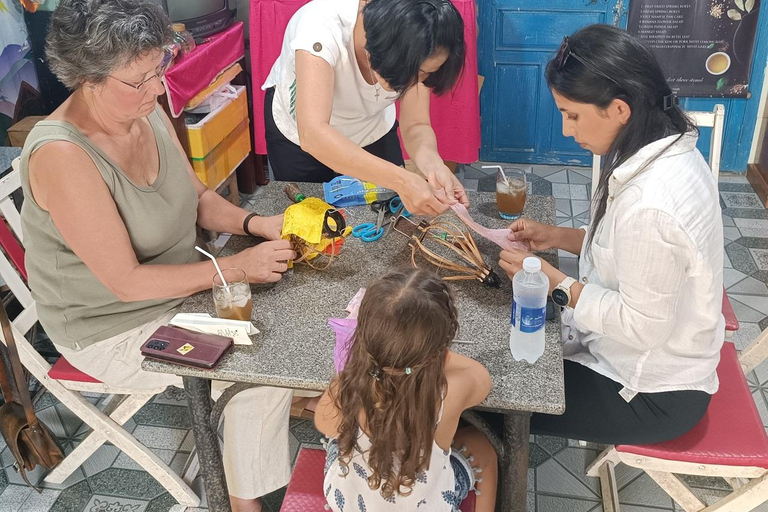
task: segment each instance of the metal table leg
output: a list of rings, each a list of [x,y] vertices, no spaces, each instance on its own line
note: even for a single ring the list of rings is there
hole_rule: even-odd
[[[504,434],[503,438],[504,450],[504,456],[501,471],[501,506],[496,508],[504,512],[526,512],[527,504],[527,480],[529,461],[530,413],[516,412],[504,415]]]
[[[219,446],[217,432],[211,425],[210,421],[212,408],[211,399],[211,380],[184,376],[183,381],[184,388],[192,418],[192,427],[206,494],[207,505],[210,512],[231,512],[229,497],[225,476],[221,452]]]

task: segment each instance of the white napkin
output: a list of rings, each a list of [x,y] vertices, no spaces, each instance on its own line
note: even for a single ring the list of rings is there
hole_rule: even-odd
[[[234,320],[214,318],[206,313],[179,313],[172,318],[169,323],[175,326],[198,332],[218,335],[233,338],[235,344],[240,345],[253,345],[249,335],[254,335],[260,333],[251,322]]]

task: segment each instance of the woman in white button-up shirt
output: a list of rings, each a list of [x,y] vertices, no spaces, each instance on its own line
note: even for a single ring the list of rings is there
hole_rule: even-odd
[[[565,39],[556,57],[547,66],[547,80],[563,120],[563,133],[604,159],[600,180],[592,205],[592,223],[584,229],[560,228],[521,219],[511,225],[515,238],[529,240],[534,251],[554,247],[580,255],[579,280],[569,286],[570,300],[562,315],[565,364],[566,413],[562,416],[534,415],[530,426],[533,432],[615,444],[647,444],[672,439],[688,431],[701,419],[718,384],[716,369],[724,336],[724,321],[720,312],[722,300],[723,232],[716,180],[696,147],[697,132],[677,104],[654,56],[638,40],[619,28],[594,24]],[[503,251],[500,263],[510,276],[520,269],[526,253]],[[541,260],[553,291],[567,276]]]

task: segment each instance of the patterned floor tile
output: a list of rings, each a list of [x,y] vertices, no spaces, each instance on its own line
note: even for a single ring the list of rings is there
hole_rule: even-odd
[[[593,490],[554,459],[550,459],[536,469],[536,489],[538,493],[557,494],[585,498],[599,498],[599,494]]]
[[[557,183],[552,183],[552,195],[557,199],[571,199],[571,189],[569,184],[565,183],[559,183],[555,182]]]
[[[732,339],[737,350],[742,350],[748,346],[762,331],[761,327],[757,323],[745,322],[740,322],[738,331],[735,332]]]
[[[731,299],[731,303],[737,318],[741,322],[751,322],[756,323],[763,319],[765,315],[761,312],[757,311],[735,299]]]
[[[554,173],[544,176],[544,178],[554,184],[556,183],[561,184],[568,184],[568,177],[567,170],[562,169]]]
[[[724,268],[733,268],[729,258],[726,252],[725,251],[723,255],[724,263]]]
[[[29,497],[33,491],[31,488],[25,485],[9,485],[0,496],[0,509],[4,512],[14,512],[22,510],[22,506]]]
[[[545,494],[537,493],[536,500],[536,512],[590,512],[599,503],[595,500],[573,499],[569,497],[561,496],[556,496]]]
[[[590,207],[591,203],[589,201],[579,200],[575,199],[571,201],[573,215],[576,216],[581,214],[590,212]]]
[[[573,200],[577,200],[586,201],[589,199],[588,192],[588,188],[586,185],[576,184],[569,185],[570,189],[570,198]]]
[[[562,166],[537,165],[536,165],[532,165],[532,172],[537,175],[541,177],[546,177],[561,171],[564,170]]]
[[[118,456],[115,458],[110,466],[116,468],[134,470],[142,471],[142,468],[136,462],[123,452],[120,452]],[[161,459],[165,463],[170,465],[173,460],[176,453],[174,450],[152,449],[151,451]]]
[[[108,495],[117,497],[153,499],[165,492],[161,485],[151,476],[147,473],[142,471],[135,471],[115,468],[111,468],[87,479],[87,481],[94,494]]]
[[[745,193],[739,192],[721,192],[721,196],[727,208],[735,208],[764,209],[764,207],[759,198],[754,192]]]
[[[462,184],[468,192],[469,191],[477,191],[478,187],[479,179],[464,179],[463,181],[462,179]]]
[[[133,420],[140,425],[145,425],[187,429],[191,427],[191,419],[188,407],[185,405],[181,406],[177,405],[169,405],[158,403],[149,403],[144,406],[133,416]]]
[[[150,448],[157,448],[177,451],[187,434],[187,430],[158,427],[142,425],[138,425],[133,433],[134,437],[141,443]]]
[[[759,270],[768,270],[768,250],[762,249],[749,249],[749,250]]]
[[[741,238],[741,234],[737,227],[724,227],[723,232],[724,238],[726,242],[730,242],[735,241]]]
[[[579,264],[577,258],[561,258],[559,262],[559,269],[567,275],[575,279],[579,279]]]
[[[83,512],[93,493],[87,481],[81,481],[83,482],[70,486],[63,490],[51,509],[51,512]]]
[[[149,504],[147,501],[137,500],[121,497],[114,497],[98,495],[93,495],[85,507],[84,512],[105,512],[109,511],[130,512],[144,512]]]
[[[768,315],[768,296],[750,295],[742,295],[734,293],[729,291],[729,297],[733,296],[734,299],[764,314],[764,315]]]
[[[589,488],[594,495],[600,497],[600,482],[598,478],[586,477],[586,468],[596,459],[599,454],[597,450],[570,447],[561,451],[554,456],[554,459],[560,464],[572,475],[588,488]]]
[[[732,220],[738,228],[742,236],[747,237],[759,237],[763,238],[768,237],[768,220],[758,219],[752,219],[736,218]]]
[[[730,243],[725,248],[734,269],[735,269],[746,274],[751,274],[758,270],[750,251],[737,243]],[[726,284],[726,287],[731,285]]]
[[[41,493],[32,492],[27,499],[22,505],[21,510],[24,512],[48,512],[52,507],[54,503],[58,498],[61,493],[59,490],[43,489]]]
[[[581,173],[573,170],[568,170],[568,177],[569,183],[574,184],[578,184],[591,185],[591,176],[585,176]]]
[[[568,217],[568,218],[572,217],[571,205],[571,201],[567,199],[556,199],[556,216],[559,217]]]
[[[557,219],[557,226],[562,227],[566,227],[573,228],[574,226],[573,219],[567,218],[569,219],[559,218],[561,219]]]
[[[82,468],[86,475],[88,477],[100,472],[108,468],[114,464],[119,455],[123,455],[118,448],[111,445],[103,445],[90,457],[85,462],[82,466]]]
[[[619,491],[619,499],[622,504],[642,506],[649,506],[671,510],[673,506],[673,501],[647,474],[643,473],[641,475]]]

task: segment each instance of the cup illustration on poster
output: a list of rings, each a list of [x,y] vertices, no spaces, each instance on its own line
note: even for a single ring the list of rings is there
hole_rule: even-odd
[[[628,30],[650,47],[666,72],[668,81],[674,92],[680,96],[711,96],[744,97],[749,93],[749,78],[760,7],[760,0],[634,0],[630,4],[630,12]]]

